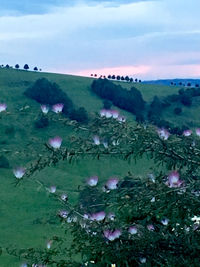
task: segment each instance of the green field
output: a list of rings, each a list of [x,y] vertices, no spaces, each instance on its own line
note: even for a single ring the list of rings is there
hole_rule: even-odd
[[[26,88],[39,78],[44,77],[58,84],[68,95],[77,106],[83,106],[91,114],[98,112],[102,107],[102,100],[92,93],[91,94],[90,87],[93,79],[82,77],[48,73],[40,73],[9,69],[0,69],[0,103],[4,102],[8,104],[7,113],[0,113],[1,128],[0,131],[0,155],[5,155],[9,160],[11,166],[10,169],[0,169],[1,188],[0,193],[0,213],[1,217],[0,224],[0,247],[8,247],[15,244],[17,248],[40,247],[45,247],[47,240],[55,234],[62,234],[63,229],[56,223],[56,213],[59,209],[59,205],[49,194],[47,190],[39,185],[36,180],[40,181],[47,187],[55,184],[59,192],[67,192],[72,203],[77,199],[77,187],[83,183],[87,177],[95,174],[99,176],[101,183],[113,175],[123,177],[129,171],[137,175],[149,173],[150,163],[146,160],[139,161],[136,165],[133,163],[129,164],[123,161],[114,159],[108,160],[106,158],[101,160],[83,160],[70,165],[65,162],[61,162],[58,166],[46,168],[18,186],[14,187],[14,177],[12,171],[12,167],[20,165],[25,166],[32,161],[40,154],[49,138],[57,135],[63,138],[63,146],[67,141],[67,137],[73,133],[72,128],[65,126],[60,122],[52,122],[47,128],[41,129],[35,129],[33,123],[37,118],[40,113],[40,105],[34,101],[27,98],[22,94]],[[164,112],[164,117],[170,121],[178,124],[183,119],[188,126],[193,121],[192,127],[196,127],[200,121],[198,113],[199,109],[198,103],[195,103],[193,108],[184,108],[182,116],[176,116],[172,115],[172,106]],[[164,96],[175,93],[181,88],[155,85],[139,84],[134,84],[141,92],[145,101],[150,101],[155,95]],[[0,258],[0,266],[19,266],[21,261],[16,258],[6,255],[5,251]],[[134,122],[134,116],[124,111],[119,112],[125,115],[129,121]],[[128,89],[133,85],[121,81],[122,86]],[[12,126],[15,129],[13,134],[7,129]]]

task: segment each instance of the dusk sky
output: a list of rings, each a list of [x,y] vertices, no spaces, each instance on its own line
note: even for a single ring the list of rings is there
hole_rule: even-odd
[[[80,1],[76,0],[0,0],[0,64],[14,65],[18,63],[22,66],[27,62],[32,69],[35,65],[47,72],[69,73],[88,76],[92,73],[103,74],[127,75],[143,79],[174,78],[200,78],[200,0],[156,0],[152,1],[128,0],[84,0]]]

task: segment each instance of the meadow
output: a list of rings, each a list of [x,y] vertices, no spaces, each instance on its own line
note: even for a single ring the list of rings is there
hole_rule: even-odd
[[[63,234],[63,230],[62,226],[58,226],[56,214],[59,208],[59,203],[56,202],[45,188],[56,184],[58,192],[66,192],[69,196],[70,202],[74,203],[77,198],[77,189],[90,175],[98,175],[101,182],[114,175],[120,177],[125,176],[129,171],[137,175],[147,175],[150,171],[152,164],[146,159],[130,164],[121,160],[112,159],[90,160],[84,159],[69,165],[66,161],[60,162],[58,166],[46,168],[40,172],[35,174],[17,187],[14,183],[14,176],[12,170],[15,166],[25,166],[36,159],[38,155],[43,153],[44,145],[50,137],[59,136],[63,137],[63,146],[67,144],[69,136],[75,134],[72,127],[64,125],[61,121],[55,122],[51,122],[47,128],[37,130],[34,126],[34,122],[41,112],[39,104],[34,101],[29,99],[23,94],[27,87],[34,83],[38,79],[45,76],[49,81],[56,82],[78,107],[84,107],[91,114],[98,113],[102,106],[102,99],[93,94],[90,89],[93,78],[89,78],[76,76],[48,73],[33,72],[10,69],[0,69],[0,103],[6,103],[8,107],[6,113],[0,113],[1,128],[0,133],[0,155],[4,155],[8,158],[10,165],[9,169],[0,168],[1,189],[0,192],[0,213],[1,217],[0,224],[0,248],[10,247],[14,245],[18,248],[39,247],[45,247],[47,240],[56,234]],[[175,87],[134,83],[118,82],[125,88],[129,90],[133,85],[140,90],[145,101],[151,101],[155,95],[162,97],[170,94],[177,93],[180,87]],[[182,115],[174,116],[173,111],[173,105],[164,112],[163,117],[178,125],[183,121],[190,127],[197,127],[200,122],[198,114],[199,108],[198,98],[191,108],[184,107]],[[3,250],[3,254],[0,258],[0,266],[19,266],[21,261],[15,257],[9,256]],[[135,123],[135,119],[133,115],[127,112],[121,110],[120,113],[125,116],[130,123]],[[41,186],[37,181],[41,182],[45,187]]]

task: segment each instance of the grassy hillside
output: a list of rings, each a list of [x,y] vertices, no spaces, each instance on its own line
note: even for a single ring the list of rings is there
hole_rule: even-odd
[[[25,166],[29,162],[35,159],[38,154],[42,151],[45,142],[51,137],[58,135],[62,137],[65,145],[68,136],[73,134],[72,128],[65,126],[60,122],[52,122],[47,128],[41,129],[35,129],[33,123],[37,118],[40,113],[40,105],[34,101],[27,98],[22,94],[26,88],[39,78],[44,77],[60,85],[61,89],[67,93],[68,95],[77,106],[84,106],[89,113],[98,112],[102,107],[102,100],[95,95],[91,93],[90,88],[93,79],[75,76],[46,73],[39,73],[23,71],[11,69],[0,69],[0,103],[5,102],[8,104],[7,114],[1,113],[0,116],[1,127],[0,134],[0,155],[5,155],[9,160],[11,165],[10,169],[0,169],[1,188],[0,193],[0,201],[1,199],[0,212],[1,217],[0,224],[0,246],[5,247],[14,244],[18,247],[45,246],[48,239],[54,234],[62,233],[62,228],[57,226],[55,213],[58,211],[59,204],[54,201],[45,188],[41,187],[35,180],[41,181],[47,187],[55,184],[60,191],[69,193],[70,201],[74,202],[77,196],[76,189],[87,177],[95,174],[99,176],[101,182],[114,175],[121,177],[127,174],[128,171],[140,175],[149,172],[150,164],[145,158],[136,165],[113,159],[109,161],[105,159],[99,161],[95,160],[91,162],[84,160],[70,165],[65,162],[61,162],[57,167],[48,168],[36,174],[29,180],[25,181],[22,185],[15,187],[13,183],[14,178],[12,172],[12,167],[19,165]],[[178,87],[174,88],[166,86],[139,84],[133,84],[140,90],[145,100],[150,101],[155,95],[164,96],[174,93],[180,89]],[[5,255],[5,252],[0,259],[0,266],[19,266],[19,262],[14,258]],[[187,108],[179,118],[183,118],[188,120],[189,116],[196,114],[196,123],[200,122],[196,113],[199,108],[197,104],[188,114]],[[175,120],[169,108],[164,115],[170,120]],[[123,114],[131,121],[134,122],[134,116],[123,111],[119,111]],[[126,83],[119,83],[128,89],[133,85]],[[8,129],[13,126],[14,132]]]

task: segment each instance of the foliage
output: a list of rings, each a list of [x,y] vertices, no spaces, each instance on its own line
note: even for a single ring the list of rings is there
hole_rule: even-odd
[[[112,103],[112,102],[106,99],[106,100],[103,101],[103,108],[105,109],[109,109],[107,110],[111,109]]]
[[[39,118],[35,121],[35,123],[34,124],[37,129],[38,127],[38,129],[47,127],[49,125],[49,121],[47,117],[43,116]]]
[[[85,109],[86,108],[81,107],[78,109],[72,109],[69,115],[69,118],[73,120],[75,120],[80,123],[88,123],[89,119],[87,112]]]
[[[7,158],[5,156],[1,155],[0,158],[0,168],[9,168],[10,166],[9,162]]]
[[[182,109],[178,107],[177,106],[174,110],[174,114],[179,115],[182,113]]]

